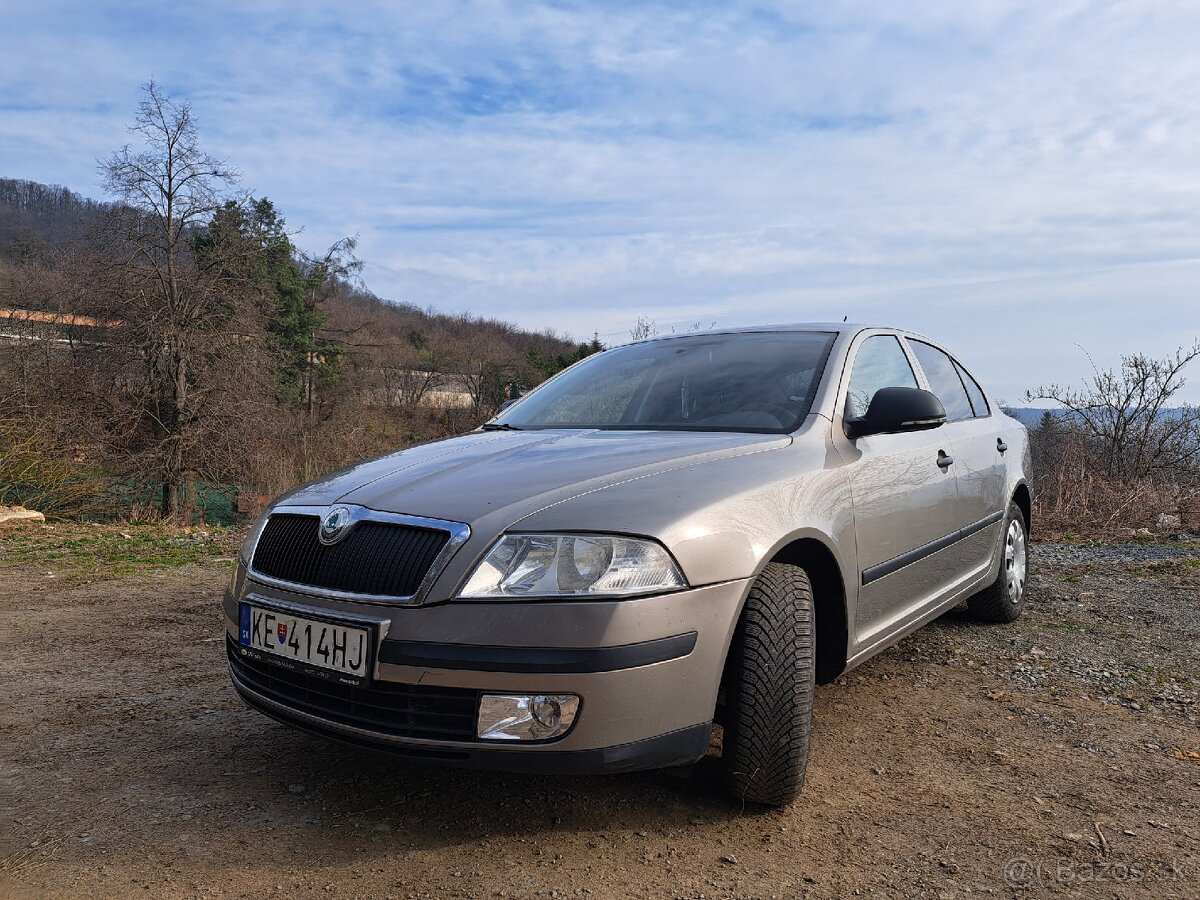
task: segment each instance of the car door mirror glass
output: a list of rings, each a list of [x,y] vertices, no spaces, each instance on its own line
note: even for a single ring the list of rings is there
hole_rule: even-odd
[[[940,400],[930,392],[919,388],[897,387],[884,387],[874,393],[866,412],[860,417],[845,420],[847,435],[852,439],[873,434],[912,432],[940,427],[946,420],[946,412]]]

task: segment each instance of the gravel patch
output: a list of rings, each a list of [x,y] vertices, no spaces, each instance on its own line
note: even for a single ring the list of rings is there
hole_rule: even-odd
[[[1095,544],[1091,543],[1035,543],[1030,550],[1034,561],[1066,566],[1093,563],[1135,563],[1168,560],[1200,556],[1200,543],[1184,545],[1148,543]]]
[[[1200,558],[1200,545],[1137,543],[1101,545],[1093,544],[1042,543],[1033,545],[1031,577],[1023,616],[1005,629],[980,628],[961,607],[917,633],[889,653],[913,653],[940,665],[971,669],[1003,680],[1015,689],[1043,697],[1069,697],[1143,713],[1150,710],[1200,728],[1200,570],[1188,561]]]
[[[463,898],[858,897],[1197,899],[1200,882],[1200,566],[1200,546],[1036,544],[1025,613],[1013,624],[985,625],[956,608],[816,693],[814,737],[804,796],[785,810],[765,812],[729,802],[715,755],[683,774],[639,773],[609,778],[523,775],[430,768],[306,736],[244,707],[228,682],[218,601],[228,568],[204,562],[157,574],[105,576],[68,559],[60,565],[74,576],[51,580],[25,562],[0,566],[0,617],[0,897],[115,897]],[[1013,882],[1029,865],[1040,880]]]

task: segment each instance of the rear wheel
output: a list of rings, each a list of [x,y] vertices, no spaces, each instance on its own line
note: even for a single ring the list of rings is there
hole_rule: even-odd
[[[998,623],[1012,622],[1021,615],[1029,571],[1028,554],[1028,539],[1024,516],[1016,504],[1010,503],[1004,525],[1001,567],[994,583],[968,600],[968,609],[972,616],[982,621]]]
[[[732,642],[726,673],[726,700],[723,760],[730,792],[739,800],[780,807],[795,799],[802,790],[808,754],[814,684],[814,622],[812,588],[806,572],[800,567],[770,562],[753,584]]]

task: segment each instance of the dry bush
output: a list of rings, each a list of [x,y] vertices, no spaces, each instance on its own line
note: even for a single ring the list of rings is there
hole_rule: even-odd
[[[1101,369],[1092,363],[1092,373],[1078,386],[1052,384],[1026,392],[1026,400],[1051,400],[1062,406],[1062,414],[1046,413],[1037,427],[1030,432],[1033,452],[1035,501],[1046,527],[1071,532],[1110,532],[1116,528],[1158,528],[1164,516],[1180,519],[1173,527],[1196,527],[1200,490],[1200,408],[1175,400],[1186,384],[1184,369],[1200,355],[1200,340],[1159,360],[1139,353],[1122,356],[1118,369]]]
[[[1030,432],[1033,455],[1033,490],[1036,521],[1043,535],[1070,534],[1089,536],[1110,535],[1118,529],[1158,528],[1160,516],[1179,516],[1183,528],[1195,528],[1200,522],[1200,495],[1193,480],[1178,471],[1137,478],[1116,476],[1109,471],[1104,455],[1080,429],[1062,421],[1052,424],[1045,422]]]
[[[51,429],[44,424],[28,420],[8,419],[0,422],[0,503],[7,505],[21,505],[56,517],[76,517],[100,512],[105,505],[101,483],[82,469],[72,457],[72,448],[62,446]]]

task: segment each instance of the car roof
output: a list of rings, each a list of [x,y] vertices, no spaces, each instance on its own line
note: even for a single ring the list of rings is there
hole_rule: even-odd
[[[871,329],[881,329],[927,340],[924,336],[904,329],[891,326],[863,323],[839,322],[809,322],[763,325],[731,326],[654,336],[620,346],[697,336],[748,333],[793,332],[821,332],[841,334],[856,334],[861,331]]]

